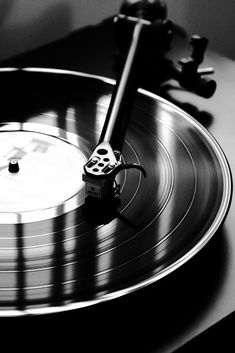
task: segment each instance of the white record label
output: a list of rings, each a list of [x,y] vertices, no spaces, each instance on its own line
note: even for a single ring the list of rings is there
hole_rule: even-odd
[[[9,213],[21,215],[26,212],[40,211],[57,207],[69,200],[80,191],[84,184],[82,180],[83,167],[86,161],[86,159],[76,146],[66,141],[56,137],[42,133],[29,131],[1,131],[0,137],[0,218],[11,219],[15,221],[15,217],[9,217]],[[12,172],[8,165],[12,162],[19,165],[19,172]]]

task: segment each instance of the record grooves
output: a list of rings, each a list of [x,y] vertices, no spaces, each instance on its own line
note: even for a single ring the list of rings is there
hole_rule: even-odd
[[[40,159],[42,171],[45,164],[55,163],[59,186],[55,186],[62,201],[33,209],[33,213],[26,207],[22,212],[17,208],[8,210],[4,216],[4,204],[0,204],[0,316],[48,313],[83,307],[121,296],[157,281],[182,265],[198,252],[209,240],[223,222],[230,204],[232,183],[228,163],[218,143],[199,123],[174,105],[146,91],[139,90],[124,144],[123,157],[126,162],[140,163],[147,172],[146,178],[137,170],[127,170],[120,173],[118,181],[121,187],[120,202],[112,211],[86,207],[83,181],[78,181],[78,187],[71,185],[67,174],[63,175],[64,168],[63,159],[63,146],[75,152],[70,164],[73,171],[74,163],[79,167],[74,175],[80,171],[97,143],[108,106],[114,82],[108,79],[60,70],[29,69],[1,72],[4,88],[2,95],[4,104],[0,107],[4,122],[0,127],[0,144],[2,134],[7,131],[31,134],[29,140],[35,139],[35,134],[41,134],[41,141],[36,149],[18,145],[24,155],[20,161]],[[39,152],[48,140],[51,147],[60,150],[58,164],[50,154]],[[40,180],[40,164],[35,163],[30,179]],[[11,188],[16,182],[15,175],[11,176]],[[23,81],[26,88],[23,92],[19,89]],[[60,194],[70,186],[67,195]],[[53,186],[48,186],[49,193]]]

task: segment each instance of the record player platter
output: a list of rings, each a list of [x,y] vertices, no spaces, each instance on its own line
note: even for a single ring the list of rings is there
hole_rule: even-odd
[[[169,102],[144,90],[138,92],[122,152],[125,163],[137,163],[144,167],[147,175],[145,179],[139,170],[130,169],[120,172],[117,182],[120,186],[120,201],[115,207],[103,208],[85,203],[84,183],[81,178],[83,167],[98,142],[113,88],[114,82],[108,79],[68,71],[27,68],[19,70],[13,69],[1,70],[1,87],[0,164],[0,316],[38,314],[75,309],[112,299],[134,291],[159,280],[185,263],[209,241],[223,222],[230,204],[232,183],[228,164],[221,148],[208,131],[189,115]]]

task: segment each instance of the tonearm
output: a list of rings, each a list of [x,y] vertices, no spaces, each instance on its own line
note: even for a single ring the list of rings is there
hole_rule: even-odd
[[[83,177],[87,196],[102,200],[107,199],[109,200],[119,196],[119,188],[114,179],[121,170],[131,168],[135,168],[141,171],[145,177],[146,173],[142,166],[137,164],[127,164],[123,162],[121,151],[130,116],[136,92],[139,86],[141,77],[144,75],[145,69],[152,57],[163,59],[165,54],[169,49],[173,30],[173,25],[171,21],[167,19],[167,10],[164,2],[157,0],[153,1],[149,0],[126,0],[123,4],[119,15],[115,17],[114,22],[116,29],[118,40],[125,54],[125,59],[122,68],[120,76],[117,80],[100,137],[98,144],[85,165]],[[208,41],[204,38],[197,36],[192,36],[193,51],[191,57],[182,59],[176,65],[171,61],[167,60],[167,65],[168,75],[179,82],[182,87],[186,89],[194,92],[206,98],[210,97],[214,94],[216,87],[216,82],[204,75],[212,74],[214,70],[210,68],[202,69],[199,66],[203,60]],[[154,50],[154,55],[150,54]]]

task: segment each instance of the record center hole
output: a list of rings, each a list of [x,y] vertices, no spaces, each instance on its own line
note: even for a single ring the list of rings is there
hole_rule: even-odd
[[[99,150],[98,148],[97,153],[101,155],[106,155],[108,152],[106,149],[102,148],[100,149]]]

